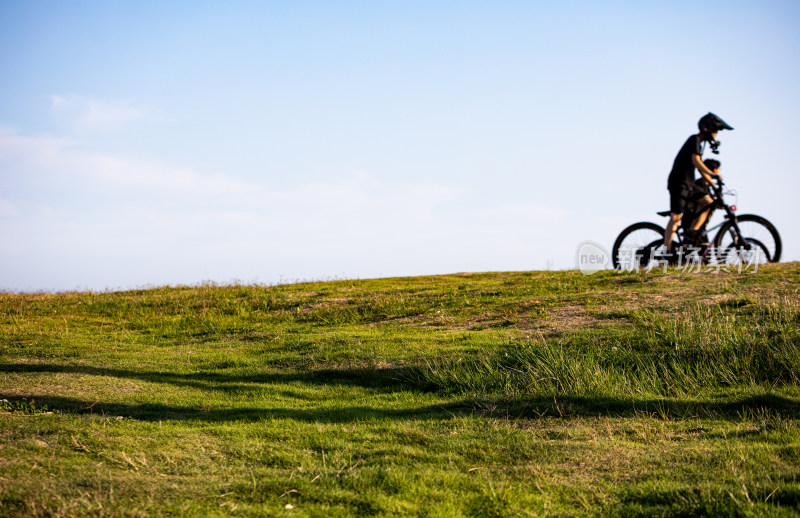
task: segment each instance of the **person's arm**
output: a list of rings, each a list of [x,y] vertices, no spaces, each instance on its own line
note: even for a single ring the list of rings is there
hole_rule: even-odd
[[[713,185],[713,178],[714,174],[703,162],[700,155],[696,154],[692,154],[692,160],[693,164],[699,172],[705,181],[709,186]]]

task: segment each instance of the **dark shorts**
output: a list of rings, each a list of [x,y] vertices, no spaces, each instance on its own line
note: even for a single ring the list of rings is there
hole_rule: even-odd
[[[670,198],[670,212],[674,214],[682,214],[685,212],[687,204],[690,202],[696,201],[708,194],[707,190],[696,184],[691,184],[678,186],[669,188]]]

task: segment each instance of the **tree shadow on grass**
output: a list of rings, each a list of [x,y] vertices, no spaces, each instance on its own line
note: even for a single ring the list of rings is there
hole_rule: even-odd
[[[800,401],[777,395],[763,395],[717,401],[688,401],[667,398],[651,399],[634,398],[562,396],[503,398],[463,398],[444,405],[434,405],[410,409],[392,409],[364,406],[328,408],[323,403],[312,409],[298,409],[255,407],[222,409],[164,405],[159,403],[127,404],[91,401],[33,394],[26,396],[29,400],[34,398],[54,410],[81,413],[101,413],[150,420],[170,419],[216,421],[257,420],[267,418],[286,418],[301,421],[328,422],[347,422],[360,419],[448,419],[457,415],[476,415],[509,419],[555,417],[649,417],[665,419],[684,419],[698,417],[713,417],[740,420],[743,416],[766,412],[794,418],[800,417]],[[298,384],[369,388],[378,393],[423,392],[426,384],[416,382],[408,369],[396,368],[330,369],[242,374],[216,372],[178,373],[142,371],[76,365],[26,364],[0,364],[0,373],[62,373],[114,377],[214,391],[224,391],[234,395],[238,392],[246,393],[263,384],[275,385]],[[286,398],[313,399],[289,390],[275,393]]]
[[[25,364],[0,364],[0,372],[11,373],[59,373],[101,376],[167,384],[198,389],[237,392],[253,389],[254,385],[300,383],[310,385],[346,386],[373,389],[379,392],[405,391],[416,387],[411,381],[406,368],[361,368],[339,369],[291,370],[279,372],[266,372],[254,374],[241,374],[203,371],[182,374],[171,372],[144,371],[76,365],[45,364],[41,363]]]
[[[418,383],[403,368],[367,369],[331,369],[250,374],[230,374],[215,372],[180,374],[68,365],[36,364],[0,364],[0,373],[66,373],[112,377],[167,384],[213,391],[226,390],[234,403],[237,391],[242,393],[239,407],[216,408],[217,399],[209,398],[209,404],[201,407],[162,404],[158,402],[133,404],[108,401],[91,401],[39,394],[0,395],[0,399],[33,399],[51,409],[69,413],[114,415],[146,421],[169,420],[188,420],[212,422],[237,421],[255,421],[265,419],[290,419],[303,422],[345,423],[365,419],[391,419],[444,420],[459,416],[476,416],[514,420],[521,419],[586,417],[645,417],[668,420],[704,417],[741,420],[748,416],[783,416],[794,419],[800,417],[800,402],[791,398],[772,394],[730,398],[713,401],[688,401],[671,398],[622,398],[601,396],[587,397],[553,395],[545,397],[491,398],[467,398],[454,396],[452,402],[409,408],[394,408],[361,404],[348,406],[346,400],[333,405],[321,397],[316,399],[285,388],[275,392],[274,396],[283,398],[284,402],[293,399],[307,401],[292,408],[253,405],[254,400],[249,395],[258,384],[283,385],[296,384],[370,388],[376,393],[424,392],[424,384]]]
[[[73,398],[45,395],[27,395],[28,400],[35,400],[37,406],[69,414],[117,416],[144,421],[168,421],[234,422],[239,421],[250,422],[273,419],[287,419],[302,422],[315,423],[347,423],[372,419],[423,420],[449,419],[456,413],[465,411],[458,403],[443,405],[431,405],[406,409],[385,408],[356,405],[346,407],[318,405],[313,408],[289,408],[258,406],[250,406],[231,408],[197,407],[149,403],[136,404],[107,402],[94,402]],[[0,393],[0,398],[8,398]]]
[[[800,404],[786,398],[775,396],[750,397],[725,404],[695,403],[688,405],[675,401],[635,401],[604,398],[550,398],[507,403],[490,400],[461,400],[445,404],[437,404],[401,409],[362,405],[328,407],[321,405],[311,408],[249,407],[223,408],[183,406],[154,403],[138,404],[90,401],[57,396],[29,394],[26,398],[55,411],[69,414],[118,416],[144,421],[156,421],[249,422],[270,419],[285,419],[311,423],[349,423],[366,420],[411,420],[422,421],[447,420],[457,417],[475,416],[508,420],[551,418],[598,417],[648,418],[676,420],[704,417],[740,420],[744,411],[762,412],[794,419],[800,417]],[[0,398],[19,399],[20,396],[13,397],[0,394]],[[663,413],[667,407],[673,410]]]

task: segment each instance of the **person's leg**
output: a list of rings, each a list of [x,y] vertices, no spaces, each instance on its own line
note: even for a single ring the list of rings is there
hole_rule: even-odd
[[[669,221],[665,230],[665,249],[669,252],[671,251],[672,243],[676,232],[681,220],[681,213],[671,213]]]
[[[697,217],[696,217],[691,226],[691,231],[696,231],[700,229],[705,223],[710,213],[713,200],[709,195],[705,195],[700,201],[700,206]]]
[[[668,253],[672,251],[672,245],[675,234],[680,224],[682,214],[684,211],[686,203],[686,191],[681,189],[670,190],[670,218],[666,227],[664,237],[665,248]]]

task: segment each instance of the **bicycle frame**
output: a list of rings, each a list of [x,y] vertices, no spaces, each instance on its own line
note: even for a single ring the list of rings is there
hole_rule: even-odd
[[[728,204],[725,200],[726,195],[735,194],[735,191],[723,191],[723,181],[718,178],[709,194],[712,200],[712,204],[703,209],[709,211],[707,219],[699,230],[705,244],[698,246],[687,240],[686,231],[693,218],[700,212],[693,208],[694,213],[686,213],[684,219],[685,226],[678,228],[669,254],[664,253],[665,247],[663,237],[666,229],[654,223],[642,221],[629,225],[617,237],[612,248],[612,260],[616,269],[624,263],[639,264],[643,260],[649,265],[652,261],[670,263],[677,259],[685,257],[693,263],[697,261],[717,264],[721,260],[725,265],[732,259],[737,262],[760,262],[762,258],[769,262],[776,262],[780,260],[781,250],[781,238],[773,224],[761,216],[754,214],[736,214],[736,203]],[[720,223],[709,225],[716,209],[724,212],[724,217]],[[670,216],[670,211],[657,212],[661,216]],[[716,232],[712,240],[708,238],[708,232]]]
[[[732,221],[732,227],[735,231],[737,243],[742,242],[748,251],[751,245],[744,237],[739,227],[737,218],[733,208],[725,202],[723,188],[724,184],[722,180],[717,177],[717,185],[712,188],[711,196],[713,201],[706,221],[698,231],[707,234],[723,226],[728,221]],[[707,226],[716,209],[723,209],[725,213],[724,219],[719,223],[709,228]],[[705,259],[714,243],[720,242],[722,236],[717,234],[713,240],[709,240],[709,244],[700,249],[700,256]],[[678,233],[680,239],[680,243],[684,245],[682,228]]]

